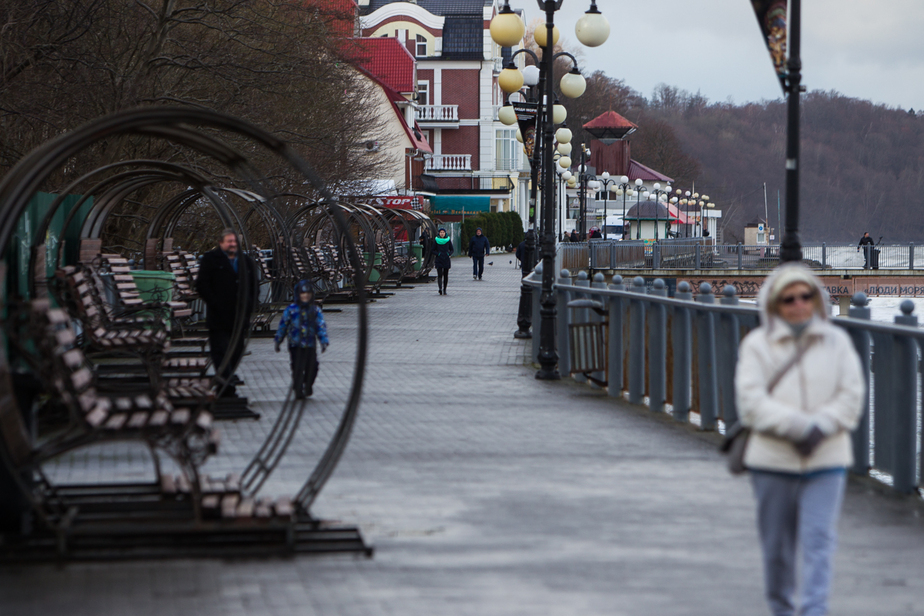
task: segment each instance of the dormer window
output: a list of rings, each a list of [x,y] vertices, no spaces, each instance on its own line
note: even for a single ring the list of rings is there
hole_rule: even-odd
[[[417,34],[416,39],[416,57],[427,57],[427,39],[422,35]]]

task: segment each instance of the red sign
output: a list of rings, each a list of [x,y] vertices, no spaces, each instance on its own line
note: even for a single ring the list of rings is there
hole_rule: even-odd
[[[382,196],[371,198],[371,204],[392,209],[411,209],[418,210],[422,209],[420,197],[404,196]]]

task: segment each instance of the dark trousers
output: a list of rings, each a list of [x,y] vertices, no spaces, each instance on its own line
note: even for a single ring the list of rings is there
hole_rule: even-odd
[[[295,347],[289,346],[290,359],[290,363],[292,374],[292,386],[297,396],[311,395],[314,381],[317,375],[319,364],[317,358],[316,347]]]
[[[437,268],[438,289],[443,292],[446,288],[448,283],[448,268]]]
[[[210,329],[208,333],[210,354],[216,375],[222,377],[226,382],[230,379],[234,372],[242,356],[244,347],[243,335],[233,350],[231,348],[231,343],[232,331],[223,329],[219,330]],[[225,357],[230,351],[231,355],[230,360],[223,371],[219,375],[218,371],[221,364]]]
[[[480,256],[472,256],[473,264],[473,276],[478,276],[476,277],[481,278],[484,270],[484,255]]]
[[[862,247],[864,258],[864,269],[869,269],[870,260],[870,256],[872,247],[871,245],[863,245]]]

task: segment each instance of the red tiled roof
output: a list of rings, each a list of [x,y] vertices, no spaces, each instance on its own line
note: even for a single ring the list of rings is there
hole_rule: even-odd
[[[378,78],[391,89],[403,93],[413,92],[415,88],[415,59],[398,39],[390,37],[377,37],[357,39],[359,54],[358,62],[361,67]]]
[[[629,121],[614,111],[608,111],[588,122],[583,125],[583,129],[606,128],[625,128],[638,129],[637,125]]]

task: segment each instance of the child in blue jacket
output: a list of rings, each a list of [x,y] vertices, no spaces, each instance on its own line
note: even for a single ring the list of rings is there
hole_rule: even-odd
[[[314,303],[314,292],[312,283],[308,280],[302,280],[295,286],[295,302],[288,306],[284,311],[275,336],[275,351],[280,353],[282,340],[288,336],[293,386],[296,399],[301,400],[312,395],[314,383],[319,365],[316,350],[316,340],[320,341],[322,354],[329,345],[325,321],[320,307]]]

